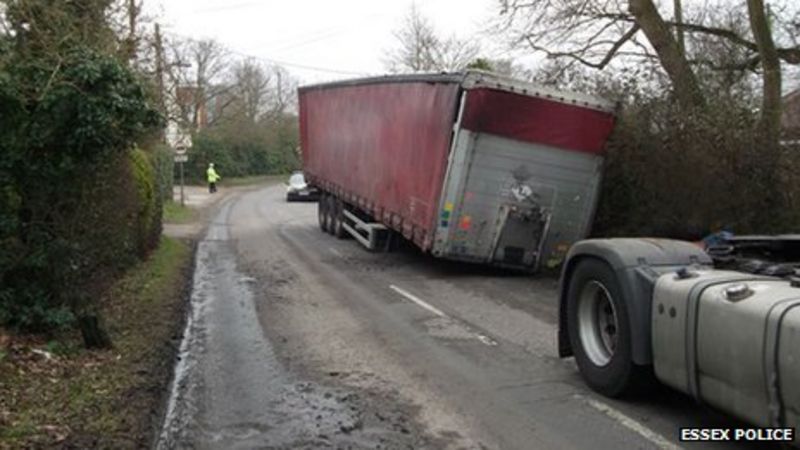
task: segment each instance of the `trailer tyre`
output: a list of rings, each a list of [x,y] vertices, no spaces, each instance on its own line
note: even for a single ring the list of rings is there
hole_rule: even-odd
[[[632,338],[626,303],[616,275],[608,264],[598,259],[586,259],[579,262],[572,273],[568,288],[567,299],[567,313],[569,337],[580,372],[589,387],[602,394],[611,397],[619,397],[634,392],[647,377],[645,369],[634,364],[632,357]]]
[[[334,233],[335,220],[336,214],[336,198],[332,195],[328,195],[325,200],[326,204],[325,211],[325,231],[330,234]]]
[[[327,225],[326,220],[327,222],[327,214],[326,209],[328,204],[327,201],[327,195],[321,194],[318,200],[318,218],[319,226],[321,231],[326,231]]]
[[[339,239],[342,239],[346,237],[346,232],[343,226],[344,222],[344,213],[345,205],[341,200],[337,199],[334,202],[334,211],[332,215],[333,219],[332,230],[333,230],[332,234]]]

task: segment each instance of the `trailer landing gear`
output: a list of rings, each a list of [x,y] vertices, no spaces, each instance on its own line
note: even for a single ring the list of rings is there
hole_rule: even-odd
[[[330,194],[322,193],[318,202],[318,218],[319,226],[322,231],[333,235],[340,239],[345,239],[348,235],[353,237],[370,251],[388,251],[392,249],[395,240],[394,233],[383,224],[371,221],[369,216],[349,209],[343,201]]]

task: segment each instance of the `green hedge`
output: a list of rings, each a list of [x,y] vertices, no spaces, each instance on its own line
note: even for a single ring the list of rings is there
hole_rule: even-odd
[[[155,170],[150,158],[143,150],[136,148],[131,153],[131,168],[137,193],[136,204],[136,219],[133,225],[134,238],[138,255],[143,258],[153,249],[157,246],[161,233],[161,212],[163,203],[159,194],[159,188]]]
[[[152,152],[152,159],[155,171],[159,194],[161,201],[164,202],[171,200],[174,182],[174,169],[175,165],[174,160],[174,153],[170,147],[162,144],[154,145]]]
[[[149,104],[141,81],[119,60],[84,47],[65,49],[58,54],[29,53],[23,48],[6,55],[0,70],[0,256],[0,324],[37,331],[49,330],[71,324],[74,318],[94,309],[99,294],[121,270],[129,266],[155,242],[160,223],[154,174],[147,157],[131,151],[135,140],[161,125],[160,116]]]

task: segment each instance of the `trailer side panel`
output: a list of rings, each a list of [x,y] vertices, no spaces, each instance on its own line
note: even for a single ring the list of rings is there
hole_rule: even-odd
[[[300,120],[302,149],[305,171],[312,182],[360,207],[413,241],[424,250],[430,249],[433,240],[434,226],[458,102],[459,84],[451,82],[416,82],[374,83],[359,85],[325,87],[300,91]]]

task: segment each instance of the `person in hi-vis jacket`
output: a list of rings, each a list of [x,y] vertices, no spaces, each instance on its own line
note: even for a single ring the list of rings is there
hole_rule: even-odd
[[[217,190],[216,185],[217,181],[221,179],[214,168],[214,163],[209,163],[207,171],[207,179],[209,186],[209,192],[214,194]]]

